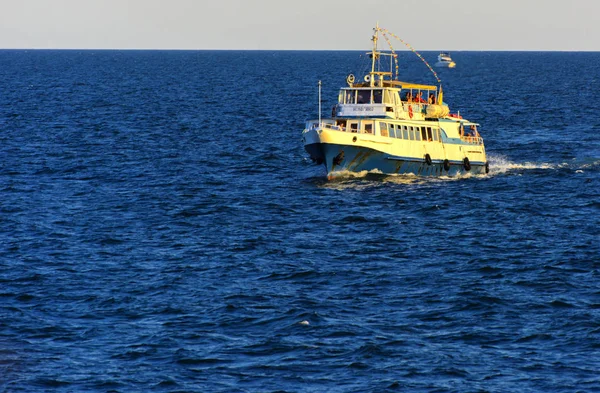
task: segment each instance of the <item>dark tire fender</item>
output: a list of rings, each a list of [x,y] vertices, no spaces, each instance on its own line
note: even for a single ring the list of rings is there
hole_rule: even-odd
[[[471,165],[469,160],[468,157],[465,157],[463,161],[463,166],[466,171],[470,171],[471,169]]]

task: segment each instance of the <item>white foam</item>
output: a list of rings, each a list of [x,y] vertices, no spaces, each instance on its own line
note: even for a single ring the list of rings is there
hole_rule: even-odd
[[[511,161],[505,156],[501,155],[491,154],[487,155],[490,171],[490,175],[498,174],[502,174],[513,171],[529,170],[538,169],[557,169],[557,164],[541,163],[527,162],[519,163]]]
[[[583,173],[583,169],[587,169],[595,165],[599,165],[600,162],[596,161],[580,165],[566,162],[560,163],[539,163],[526,161],[520,163],[509,160],[505,155],[491,153],[487,155],[490,170],[489,174],[485,174],[475,175],[471,173],[465,173],[449,176],[418,176],[410,173],[406,174],[384,174],[378,170],[356,172],[346,171],[336,172],[324,186],[328,188],[340,189],[341,190],[349,188],[367,188],[373,184],[362,183],[358,184],[352,180],[365,178],[370,175],[384,175],[382,178],[383,183],[388,183],[410,185],[416,185],[429,182],[439,182],[458,181],[471,178],[480,179],[496,175],[511,174],[522,175],[524,171],[531,170],[555,170],[567,168],[571,168],[577,173]]]

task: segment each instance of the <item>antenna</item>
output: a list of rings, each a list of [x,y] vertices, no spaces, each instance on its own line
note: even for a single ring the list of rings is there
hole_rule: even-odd
[[[319,106],[318,104],[319,110],[319,127],[321,127],[321,84],[322,86],[321,80],[319,80],[318,85],[318,92]]]
[[[371,55],[372,59],[371,75],[372,77],[370,81],[371,86],[375,85],[373,83],[375,79],[374,76],[376,63],[378,56],[377,48],[378,46],[378,41],[379,27],[378,22],[376,26],[373,30],[375,31],[374,32],[372,39],[373,43],[373,47]]]

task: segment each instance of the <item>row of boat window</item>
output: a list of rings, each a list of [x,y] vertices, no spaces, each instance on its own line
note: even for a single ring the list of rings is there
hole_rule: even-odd
[[[338,102],[341,104],[381,104],[383,103],[393,105],[405,101],[411,103],[429,103],[431,104],[436,102],[436,97],[434,93],[430,92],[426,92],[424,98],[421,91],[417,91],[413,97],[412,90],[408,90],[405,94],[404,100],[400,99],[397,93],[386,89],[360,90],[341,90]]]
[[[381,136],[388,136],[394,138],[408,140],[441,141],[440,129],[433,129],[430,127],[420,126],[422,127],[415,126],[397,125],[380,122],[379,124]]]
[[[384,97],[384,91],[381,89],[375,89],[373,90],[342,90],[339,99],[339,103],[344,104],[381,104],[383,101],[387,104],[393,104],[394,102],[393,97],[388,90],[385,90],[385,100]]]
[[[379,134],[382,136],[406,140],[423,141],[442,141],[440,129],[422,126],[412,126],[386,123],[384,122],[379,122]],[[359,122],[349,122],[346,129],[346,125],[345,122],[339,122],[338,125],[343,131],[345,129],[355,134],[359,132]],[[363,123],[362,133],[373,134],[373,123]]]

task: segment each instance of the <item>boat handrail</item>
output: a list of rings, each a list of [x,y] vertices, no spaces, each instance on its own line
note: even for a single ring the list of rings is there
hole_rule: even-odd
[[[345,131],[345,128],[339,125],[327,123],[323,124],[322,123],[322,128],[325,128],[334,130]]]

